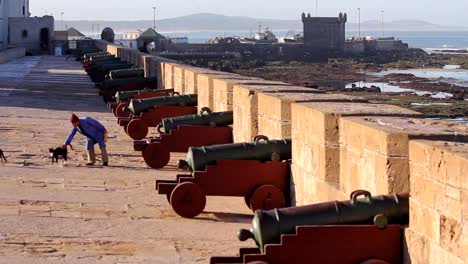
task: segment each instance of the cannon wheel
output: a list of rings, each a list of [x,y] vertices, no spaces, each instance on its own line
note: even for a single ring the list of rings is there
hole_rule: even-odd
[[[149,145],[148,145],[142,153],[145,163],[150,167],[154,169],[159,169],[165,167],[168,163],[170,159],[170,153],[166,146],[164,144],[158,143],[153,143]]]
[[[372,259],[361,263],[362,264],[389,264],[388,262],[381,260],[376,259]]]
[[[251,206],[250,204],[251,198],[253,196],[250,195],[248,195],[244,197],[244,200],[248,208],[252,207]]]
[[[132,119],[126,128],[126,131],[129,136],[134,140],[141,140],[145,138],[148,135],[149,129],[145,122],[143,120],[139,119]]]
[[[119,102],[116,106],[111,108],[112,112],[113,113],[116,118],[117,116],[117,109],[120,104]]]
[[[254,212],[257,210],[269,210],[277,208],[282,208],[286,206],[286,202],[284,197],[284,193],[280,189],[275,186],[271,185],[263,185],[256,189],[253,194],[250,200],[250,209]]]
[[[131,112],[125,112],[124,109],[125,108],[129,106],[129,103],[127,102],[121,102],[116,108],[115,113],[117,118],[118,117],[122,118],[125,117],[130,117]]]
[[[206,203],[206,196],[198,185],[194,183],[190,182],[186,182],[177,186],[173,191],[170,198],[170,202],[175,212],[179,215],[185,218],[193,218],[200,214],[204,210]]]

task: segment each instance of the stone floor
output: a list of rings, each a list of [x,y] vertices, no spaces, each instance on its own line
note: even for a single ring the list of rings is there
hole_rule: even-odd
[[[174,213],[165,196],[157,195],[154,189],[156,179],[169,179],[175,176],[175,161],[184,155],[178,154],[165,170],[152,170],[146,167],[141,157],[132,150],[132,142],[115,122],[115,118],[105,107],[93,85],[77,63],[57,57],[28,57],[0,65],[0,146],[10,162],[4,166],[0,165],[0,263],[207,263],[212,255],[235,255],[240,246],[254,246],[250,243],[240,243],[235,236],[239,229],[249,227],[252,214],[245,206],[242,198],[208,198],[206,211],[195,220],[182,219]],[[72,112],[82,116],[91,116],[103,122],[110,132],[109,151],[111,155],[111,168],[98,167],[88,168],[84,166],[85,161],[84,138],[78,135],[73,144],[76,150],[71,152],[68,164],[52,165],[47,148],[61,145],[71,128],[68,119]]]

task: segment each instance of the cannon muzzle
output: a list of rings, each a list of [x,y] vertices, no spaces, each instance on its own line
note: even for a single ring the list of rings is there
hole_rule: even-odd
[[[297,226],[318,225],[358,225],[375,224],[378,228],[383,228],[388,224],[392,224],[407,225],[409,221],[409,193],[372,197],[370,193],[366,191],[356,191],[351,194],[351,199],[347,201],[336,201],[306,206],[277,209],[267,211],[257,210],[252,223],[252,229],[249,230],[243,229],[239,231],[238,236],[239,240],[244,241],[253,238],[262,251],[266,244],[276,244],[280,242],[281,235],[286,234],[294,234]]]

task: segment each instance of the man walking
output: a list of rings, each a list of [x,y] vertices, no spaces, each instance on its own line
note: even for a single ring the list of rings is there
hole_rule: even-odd
[[[73,126],[74,126],[65,143],[65,144],[61,147],[65,149],[72,141],[76,133],[78,132],[86,137],[87,148],[88,160],[87,166],[93,166],[96,162],[96,156],[94,148],[94,144],[99,144],[101,151],[103,166],[108,166],[108,156],[106,148],[107,136],[107,131],[105,127],[100,123],[96,120],[89,117],[82,118],[78,118],[75,114],[71,114],[70,120]]]

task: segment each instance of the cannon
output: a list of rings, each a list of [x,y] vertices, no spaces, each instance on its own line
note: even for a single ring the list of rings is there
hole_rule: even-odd
[[[136,78],[116,79],[112,79],[104,80],[100,88],[99,95],[103,96],[103,98],[106,103],[113,100],[115,93],[119,91],[125,91],[148,88],[151,89],[156,89],[158,85],[158,77],[151,77],[147,78],[143,77],[134,77]]]
[[[91,57],[96,56],[100,56],[109,55],[109,53],[107,52],[96,52],[94,53],[84,53],[82,56],[82,62],[89,61]]]
[[[159,97],[169,96],[174,93],[174,89],[165,89],[153,90],[144,88],[146,89],[141,90],[137,90],[127,91],[116,92],[114,97],[117,102],[113,103],[108,103],[108,107],[113,110],[112,111],[116,117],[130,117],[131,113],[129,112],[125,112],[124,109],[126,109],[132,99],[141,99]]]
[[[257,248],[241,248],[238,256],[228,257],[224,256],[212,257],[210,261],[211,264],[300,264],[338,264],[401,264],[403,257],[403,227],[396,225],[391,225],[383,229],[368,225],[341,225],[339,226],[299,226],[295,229],[295,233],[290,235],[282,235],[280,244],[272,244],[266,245],[263,253]]]
[[[134,115],[138,115],[142,113],[150,110],[157,106],[163,105],[166,106],[196,106],[198,102],[198,98],[196,94],[190,95],[177,95],[172,96],[142,99],[132,100],[129,105],[129,107],[125,110],[130,112]]]
[[[134,147],[135,151],[142,151],[143,158],[148,166],[155,169],[159,169],[165,167],[169,161],[171,152],[186,152],[192,147],[208,146],[222,144],[228,144],[233,142],[232,128],[227,125],[233,124],[233,112],[226,112],[214,113],[208,108],[203,108],[199,115],[190,115],[172,118],[164,118],[158,127],[161,136],[143,141],[134,141]]]
[[[232,257],[212,257],[210,263],[214,264],[229,263],[233,264],[254,263],[274,263],[303,264],[305,259],[310,264],[333,264],[337,263],[352,264],[401,264],[403,254],[402,237],[402,230],[409,221],[409,194],[405,193],[401,194],[372,197],[368,191],[359,190],[352,193],[349,201],[337,201],[298,207],[278,209],[267,211],[257,211],[254,217],[251,230],[241,230],[238,238],[242,241],[252,238],[257,244],[258,248],[241,248],[239,256]]]
[[[242,242],[253,238],[261,250],[268,244],[276,244],[280,242],[281,235],[294,233],[297,226],[330,225],[364,225],[373,223],[377,226],[383,228],[388,224],[408,225],[409,221],[409,193],[402,194],[372,197],[370,193],[366,191],[359,190],[352,193],[349,201],[337,201],[299,207],[276,209],[269,211],[257,211],[254,217],[251,230],[242,229],[239,233],[239,238]]]
[[[144,70],[140,68],[135,68],[137,67],[128,69],[120,70],[116,70],[110,71],[109,75],[109,79],[114,80],[120,79],[137,78],[143,78],[144,76]]]
[[[215,163],[219,160],[254,160],[265,161],[269,160],[276,161],[287,160],[291,159],[291,140],[269,140],[265,137],[258,136],[253,143],[245,143],[226,145],[222,145],[194,148],[191,147],[187,155],[187,165],[190,170],[193,171],[203,170],[206,165],[211,165]]]
[[[208,108],[206,107],[201,110],[200,114],[196,115],[192,115],[170,118],[163,119],[158,127],[158,131],[162,134],[169,134],[171,130],[175,129],[179,126],[183,125],[202,126],[227,126],[233,124],[233,111],[224,112],[220,112],[214,113]]]
[[[83,67],[86,69],[90,69],[88,68],[92,66],[101,63],[101,64],[107,62],[113,62],[120,61],[120,59],[115,57],[115,56],[108,54],[106,55],[104,55],[92,56],[87,59],[86,58],[83,62]]]
[[[205,163],[205,167],[200,170],[195,170],[190,174],[177,175],[176,180],[156,180],[156,189],[159,194],[165,195],[176,213],[184,218],[194,218],[204,210],[206,203],[206,196],[224,196],[243,197],[248,207],[253,211],[260,209],[271,209],[284,207],[287,203],[286,195],[288,191],[289,164],[287,160],[291,158],[291,140],[269,141],[267,137],[259,136],[251,143],[219,145],[215,146],[198,148],[191,148],[187,154],[188,164],[197,164],[191,168],[198,168]],[[189,160],[197,160],[195,163]]]
[[[112,70],[127,69],[134,67],[134,66],[135,65],[126,63],[120,62],[117,63],[99,64],[95,67],[93,66],[88,72],[89,75],[92,81],[97,83],[98,82],[102,82],[105,80],[105,76]]]
[[[197,95],[179,95],[175,94],[172,96],[158,97],[152,98],[131,100],[128,106],[123,109],[126,112],[130,113],[130,117],[118,118],[118,123],[125,128],[126,133],[134,140],[140,140],[147,137],[150,127],[156,127],[165,118],[196,114],[197,110],[196,106],[197,102]]]

